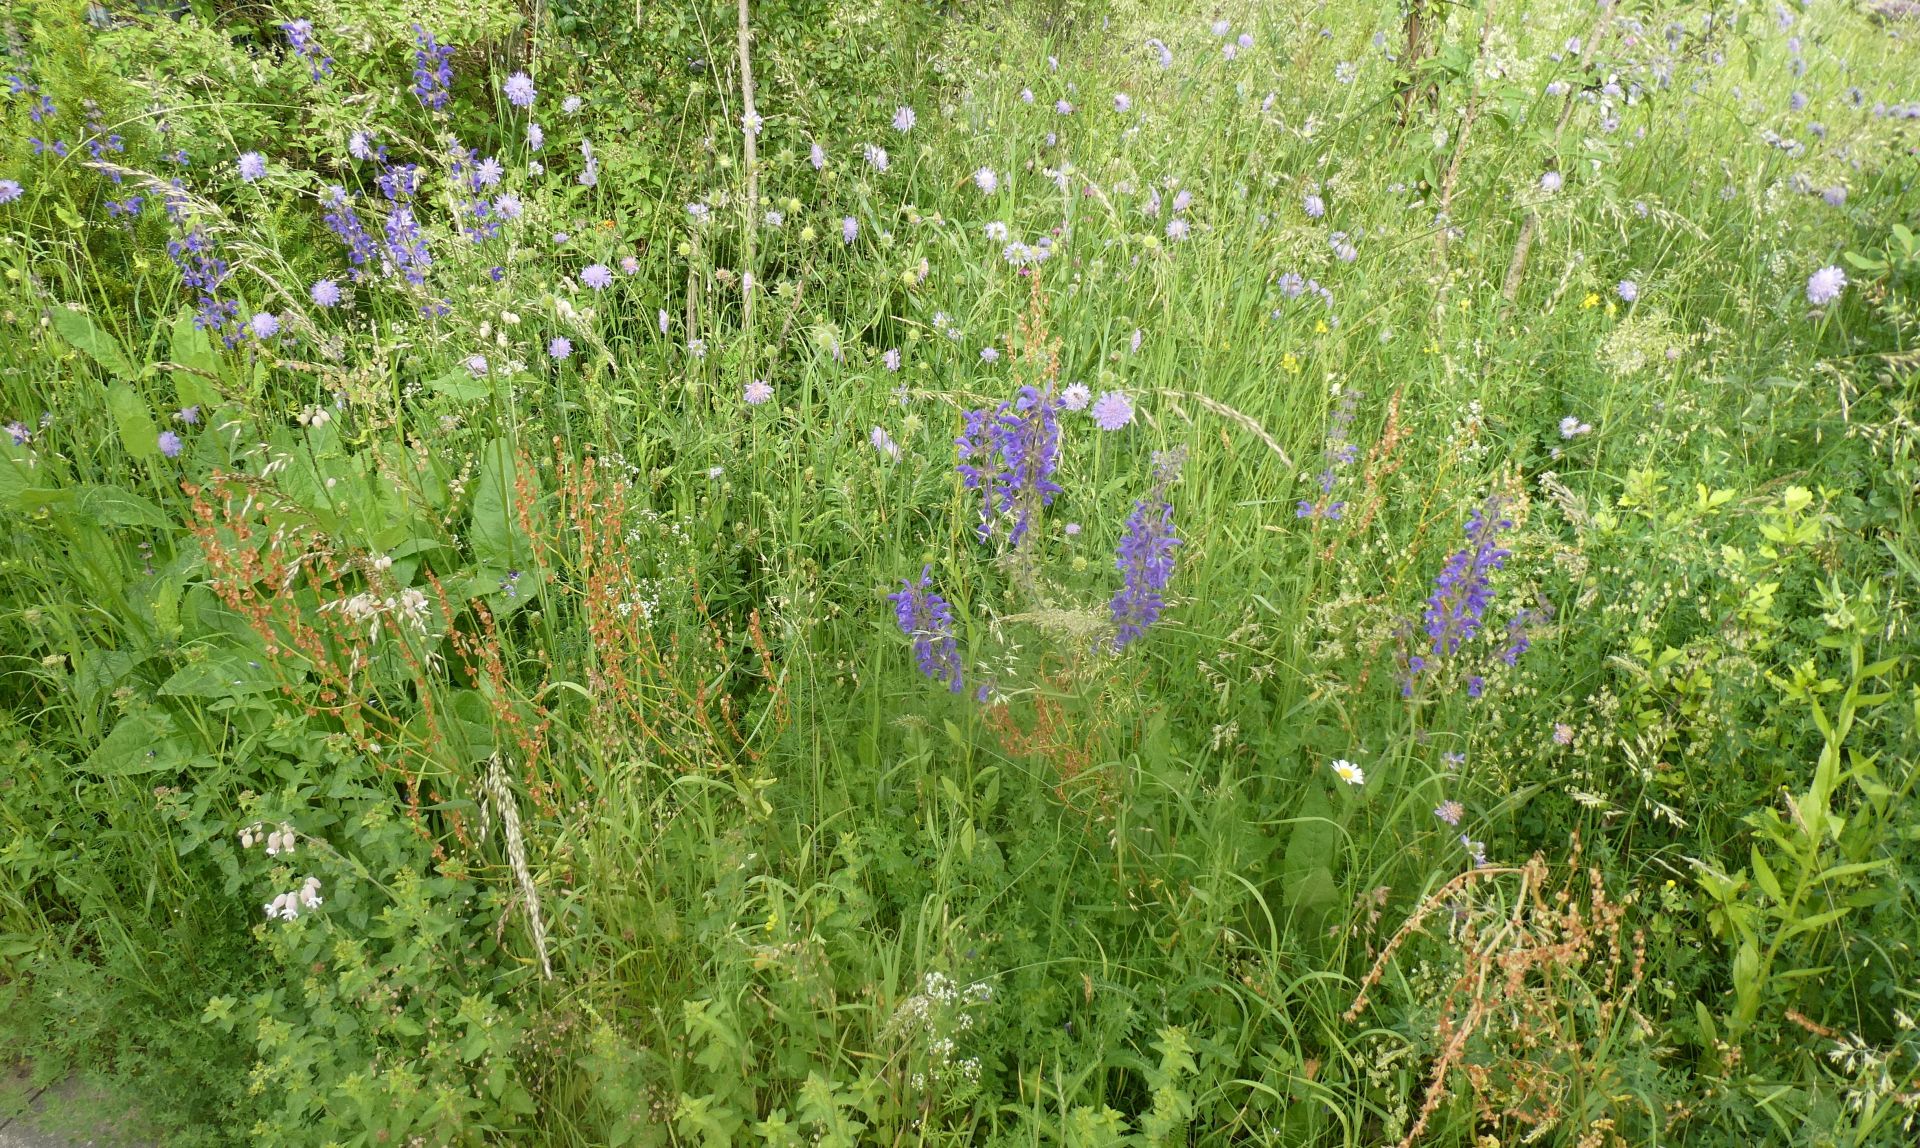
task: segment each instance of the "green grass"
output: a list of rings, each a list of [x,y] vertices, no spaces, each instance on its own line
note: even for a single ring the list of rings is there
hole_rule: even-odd
[[[118,1073],[179,1143],[1344,1144],[1901,1144],[1920,1089],[1914,1003],[1916,487],[1912,121],[1872,111],[1916,94],[1905,41],[1846,9],[1772,13],[1565,5],[1447,10],[1416,76],[1405,73],[1403,13],[1365,4],[1188,15],[1123,3],[947,11],[790,5],[756,13],[761,204],[746,204],[731,7],[610,14],[575,5],[503,39],[507,9],[475,15],[446,117],[413,99],[405,26],[368,49],[314,16],[333,74],[189,20],[86,31],[32,7],[15,67],[58,104],[48,127],[12,97],[0,418],[31,431],[0,467],[0,739],[11,765],[0,785],[0,1029],[26,1057]],[[975,536],[981,498],[953,470],[963,412],[1073,382],[1133,400],[1124,430],[1062,409],[1057,495],[1018,550]],[[364,127],[422,171],[430,289],[372,272],[333,310],[309,303],[307,284],[348,271],[318,195],[340,181],[377,231],[380,199],[347,134]],[[196,331],[157,206],[126,223],[104,205],[170,176],[176,147],[240,314],[276,313],[284,336],[225,345]],[[1121,654],[1111,651],[1115,545],[1163,450],[1185,455],[1167,495],[1180,541],[1164,616]],[[1435,580],[1490,497],[1508,521],[1482,635],[1436,658],[1422,623]],[[953,608],[964,690],[923,678],[886,596],[923,571]],[[446,132],[500,160],[526,214],[480,245],[451,229],[472,191],[444,176]],[[1334,518],[1302,517],[1342,407],[1352,411]],[[539,83],[537,156],[497,82],[526,67]],[[313,875],[325,901],[284,922],[259,909]],[[81,162],[105,131],[125,137],[120,186]],[[1830,306],[1808,304],[1808,275],[1836,264],[1850,281]],[[242,843],[253,824],[297,831],[291,857]],[[1002,249],[1046,236],[1054,254],[1017,268]],[[73,147],[60,162],[24,142],[58,129]],[[244,184],[233,158],[264,152],[269,176]],[[1211,19],[1254,39],[1227,59]],[[598,183],[579,184],[582,139],[601,157]],[[1504,661],[1516,617],[1531,644]]]

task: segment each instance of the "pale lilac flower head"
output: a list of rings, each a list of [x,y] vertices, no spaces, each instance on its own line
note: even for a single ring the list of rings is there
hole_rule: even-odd
[[[1118,431],[1131,423],[1134,416],[1133,404],[1123,392],[1109,391],[1102,393],[1092,406],[1091,414],[1097,426],[1104,431]]]
[[[770,401],[774,394],[774,388],[765,380],[756,379],[749,382],[744,388],[743,395],[744,401],[750,405],[758,406]]]
[[[973,181],[979,190],[987,196],[996,193],[999,183],[997,175],[990,167],[982,166],[973,173]]]
[[[1064,116],[1072,114],[1073,110],[1073,105],[1068,101],[1063,98],[1057,101],[1055,105],[1055,110],[1058,115]]]
[[[1844,206],[1847,201],[1847,189],[1839,184],[1826,189],[1822,194],[1822,199],[1828,206],[1837,208]]]
[[[640,269],[640,263],[636,257],[629,255],[621,258],[619,265],[622,272],[628,275],[633,275],[638,273]]]
[[[1000,358],[1000,354],[997,349],[990,347],[983,347],[980,351],[980,357],[983,362],[990,364],[997,362]]]
[[[528,150],[539,151],[544,145],[544,130],[538,122],[529,122],[525,133]]]
[[[1034,94],[1030,88],[1023,88],[1019,94],[1020,99],[1025,103],[1030,104],[1034,102],[1035,98]]]
[[[1173,60],[1172,52],[1163,42],[1157,39],[1151,39],[1147,41],[1147,46],[1155,50],[1159,66],[1163,70],[1171,67]]]
[[[261,311],[254,314],[249,321],[249,328],[255,337],[261,339],[270,338],[278,333],[281,325],[279,319],[270,312]]]
[[[239,157],[236,164],[239,175],[244,181],[251,182],[261,179],[267,174],[267,162],[260,152],[246,152]]]
[[[826,154],[821,145],[816,142],[810,145],[809,162],[816,171],[823,170],[826,165],[827,159]]]
[[[1074,382],[1061,393],[1061,406],[1068,410],[1077,411],[1084,409],[1092,399],[1092,394],[1090,390],[1084,383]]]
[[[884,172],[889,168],[889,157],[885,149],[874,144],[867,144],[864,148],[864,157],[870,166],[877,171]]]
[[[917,123],[917,116],[913,108],[909,106],[901,106],[896,109],[892,121],[893,128],[901,134],[909,133]]]
[[[356,159],[363,160],[369,160],[374,158],[376,154],[370,133],[363,130],[351,133],[348,142],[348,149],[351,156]]]
[[[570,340],[562,336],[556,336],[548,342],[547,353],[552,359],[561,360],[568,358],[572,353],[573,348]]]
[[[1624,302],[1632,303],[1638,299],[1639,289],[1635,281],[1628,279],[1623,279],[1618,284],[1616,289],[1619,296]]]
[[[581,273],[581,281],[590,288],[597,290],[605,289],[613,284],[613,275],[610,269],[603,264],[595,263],[585,268]]]
[[[1254,39],[1252,35],[1248,33],[1243,33],[1237,37],[1236,42],[1241,50],[1250,50],[1254,45]]]
[[[515,195],[511,193],[499,195],[493,202],[493,211],[503,219],[509,221],[517,220],[523,213],[524,208],[521,200]]]
[[[489,367],[488,359],[482,354],[476,353],[467,357],[463,364],[470,373],[477,377],[483,377],[487,374]]]
[[[1847,284],[1846,276],[1840,268],[1831,265],[1822,268],[1811,275],[1806,285],[1806,297],[1809,303],[1818,306],[1826,305],[1837,299]]]
[[[20,199],[23,193],[23,188],[17,181],[10,179],[0,179],[0,205],[8,204]]]
[[[1190,207],[1193,197],[1190,190],[1182,189],[1175,196],[1171,204],[1171,210],[1175,213],[1182,213]]]
[[[1187,238],[1190,232],[1190,224],[1185,218],[1176,218],[1169,221],[1166,226],[1165,233],[1168,239],[1173,242],[1180,242]]]
[[[1130,110],[1132,102],[1130,96],[1125,93],[1116,93],[1113,98],[1114,107],[1116,112],[1120,113],[1124,113]]]
[[[900,448],[884,427],[874,426],[871,431],[869,438],[871,445],[882,454],[894,460],[898,460],[901,454]]]
[[[1214,22],[1211,27],[1212,34],[1217,38],[1223,38],[1228,35],[1230,29],[1230,25],[1229,21],[1222,19]]]
[[[1303,209],[1307,217],[1317,219],[1323,217],[1326,209],[1323,198],[1317,194],[1309,194],[1304,197],[1303,204]]]
[[[1555,724],[1553,738],[1555,743],[1562,746],[1570,745],[1574,742],[1575,731],[1571,725],[1563,722]]]
[[[160,452],[169,459],[176,458],[183,452],[184,444],[179,435],[169,429],[160,432],[157,438],[157,445]]]
[[[534,83],[526,72],[515,72],[503,84],[503,92],[512,106],[523,109],[532,107],[536,95]]]
[[[1449,799],[1441,802],[1433,811],[1435,816],[1450,826],[1457,827],[1465,812],[1463,805],[1458,801]]]
[[[566,98],[563,102],[562,107],[564,113],[571,114],[575,114],[582,108],[583,104],[581,97],[574,95]]]
[[[860,230],[858,220],[852,216],[843,217],[842,226],[842,235],[844,243],[850,245],[856,241]]]
[[[1568,415],[1562,419],[1559,425],[1559,431],[1563,439],[1569,440],[1590,433],[1593,428],[1573,415]]]
[[[323,278],[313,283],[310,290],[310,296],[315,304],[322,307],[332,307],[339,303],[341,295],[338,285],[334,280]]]
[[[987,222],[982,231],[988,240],[995,243],[1003,243],[1007,241],[1009,234],[1008,225],[1002,221],[995,220]]]
[[[5,427],[13,445],[18,446],[26,445],[31,439],[31,431],[24,423],[16,420]]]
[[[1558,192],[1563,187],[1563,177],[1559,171],[1547,171],[1540,177],[1539,185],[1542,190],[1548,193]]]
[[[1238,50],[1238,46],[1234,43],[1230,42],[1222,45],[1221,51],[1224,58],[1230,61],[1237,58]]]

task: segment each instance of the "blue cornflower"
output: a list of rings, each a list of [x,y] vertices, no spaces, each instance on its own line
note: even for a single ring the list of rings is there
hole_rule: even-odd
[[[917,584],[902,578],[902,588],[888,597],[894,603],[897,623],[902,632],[912,638],[916,661],[920,670],[925,676],[946,682],[950,691],[957,693],[963,689],[963,677],[951,609],[946,599],[931,589],[930,566],[927,566]]]

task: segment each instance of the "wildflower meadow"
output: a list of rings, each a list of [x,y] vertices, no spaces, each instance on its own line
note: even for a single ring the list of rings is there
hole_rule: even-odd
[[[1183,6],[1159,0],[908,0],[185,2],[6,0],[0,23],[0,957],[0,1129],[54,1084],[82,1080],[147,1143],[173,1145],[1171,1146],[1899,1146],[1920,1138],[1920,8],[1897,0],[1335,0]]]

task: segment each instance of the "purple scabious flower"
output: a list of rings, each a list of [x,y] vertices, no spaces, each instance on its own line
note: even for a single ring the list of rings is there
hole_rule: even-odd
[[[448,101],[452,80],[451,58],[454,51],[452,47],[439,44],[433,35],[415,23],[416,48],[412,91],[423,106],[431,110],[443,110]]]
[[[572,353],[573,348],[571,342],[566,338],[557,336],[550,340],[547,346],[547,353],[552,359],[561,360],[568,358]]]
[[[170,430],[160,431],[157,437],[157,447],[164,456],[170,459],[176,458],[183,452],[184,446],[183,441],[178,434]]]
[[[871,167],[880,172],[885,172],[889,165],[889,157],[885,149],[873,144],[867,144],[864,148],[864,157]]]
[[[1512,552],[1497,545],[1500,532],[1513,528],[1513,520],[1504,517],[1502,501],[1497,495],[1491,496],[1471,514],[1464,529],[1468,545],[1452,555],[1435,580],[1423,620],[1433,658],[1448,657],[1478,633],[1492,596],[1491,576]]]
[[[842,219],[842,232],[843,242],[849,246],[857,240],[860,230],[858,220],[852,216],[847,216]]]
[[[21,198],[23,191],[22,185],[13,179],[0,179],[0,205],[9,204]]]
[[[1830,303],[1839,297],[1847,284],[1847,280],[1843,271],[1836,266],[1827,266],[1810,275],[1805,291],[1808,302],[1813,305],[1820,306]]]
[[[1003,403],[992,413],[983,408],[966,413],[963,433],[956,438],[959,472],[967,489],[981,491],[983,500],[979,536],[983,542],[992,536],[994,519],[999,515],[1010,515],[1009,545],[1018,547],[1028,531],[1034,509],[1049,505],[1062,488],[1052,478],[1058,463],[1060,437],[1054,397],[1029,385],[1022,387],[1012,402]]]
[[[260,152],[246,152],[239,156],[236,162],[237,171],[243,181],[252,182],[263,178],[267,173],[267,162]]]
[[[341,295],[338,285],[334,280],[324,278],[314,282],[310,289],[310,297],[316,305],[323,307],[332,307],[340,303]]]
[[[1639,289],[1635,281],[1628,279],[1623,279],[1618,284],[1616,289],[1619,296],[1624,302],[1632,303],[1638,299]]]
[[[8,434],[13,445],[18,446],[25,445],[31,441],[31,431],[24,423],[17,420],[10,423],[4,428]]]
[[[1160,616],[1164,609],[1164,592],[1174,569],[1172,551],[1179,543],[1174,527],[1171,506],[1166,497],[1166,490],[1176,476],[1185,456],[1177,451],[1155,455],[1156,482],[1150,496],[1136,501],[1116,551],[1116,568],[1123,574],[1123,585],[1110,602],[1111,615],[1116,626],[1112,649],[1117,653],[1143,634]]]
[[[774,394],[773,386],[765,380],[756,379],[746,384],[743,390],[743,399],[747,404],[756,406],[761,405],[771,400]]]
[[[523,109],[532,107],[536,97],[535,85],[526,72],[515,72],[503,82],[502,91],[512,106]]]
[[[261,340],[268,339],[279,333],[281,324],[278,318],[270,312],[261,311],[251,316],[248,323],[249,328],[254,337]]]
[[[915,656],[920,672],[927,677],[946,682],[951,692],[958,693],[963,689],[963,678],[951,607],[945,598],[931,589],[930,566],[927,566],[917,584],[902,578],[902,588],[888,597],[894,605],[897,624],[903,633],[912,638]]]
[[[1134,413],[1133,405],[1124,393],[1116,391],[1103,392],[1092,404],[1090,412],[1097,426],[1104,431],[1118,431],[1131,423]]]
[[[895,130],[902,134],[907,134],[913,129],[917,122],[917,116],[913,108],[906,106],[900,106],[896,110],[892,119],[892,124]]]
[[[581,281],[587,286],[596,290],[604,289],[612,285],[614,278],[610,269],[603,264],[595,263],[585,268],[581,273]]]
[[[1309,218],[1317,219],[1323,217],[1326,210],[1324,200],[1319,194],[1307,194],[1303,200],[1303,210]]]

